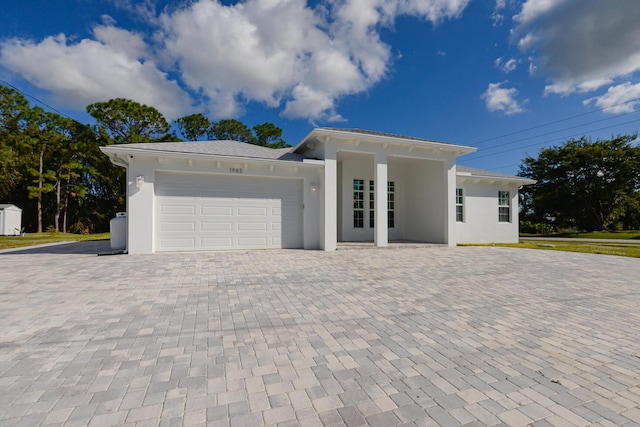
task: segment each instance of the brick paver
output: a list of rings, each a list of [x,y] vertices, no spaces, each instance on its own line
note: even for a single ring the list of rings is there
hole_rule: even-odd
[[[0,254],[0,426],[222,425],[383,425],[639,425],[640,411],[640,262],[636,259],[596,255],[486,247],[447,247],[326,252],[286,250],[95,257],[106,244],[88,242]]]

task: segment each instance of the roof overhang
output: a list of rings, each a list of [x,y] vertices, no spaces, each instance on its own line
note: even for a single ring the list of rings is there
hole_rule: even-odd
[[[463,172],[457,171],[455,176],[462,182],[467,181],[477,183],[481,182],[490,184],[494,183],[511,184],[520,186],[527,185],[531,185],[536,183],[538,181],[530,179],[521,177],[513,176],[493,176],[488,174],[484,175],[480,173]]]
[[[112,163],[119,166],[128,167],[129,161],[133,156],[170,158],[177,159],[221,161],[232,161],[250,163],[288,165],[292,165],[304,167],[324,167],[324,161],[313,159],[306,159],[299,161],[260,158],[252,157],[223,155],[219,154],[199,153],[184,152],[154,149],[152,146],[153,143],[149,143],[151,147],[147,148],[132,147],[127,145],[117,145],[101,146],[100,150],[109,157]]]
[[[352,130],[347,131],[343,130],[323,128],[315,128],[300,141],[290,152],[304,153],[310,144],[319,143],[323,144],[329,141],[343,141],[346,143],[351,143],[355,141],[362,141],[381,145],[385,148],[392,146],[403,146],[411,149],[418,148],[425,148],[434,150],[451,155],[458,156],[475,152],[478,148],[468,146],[399,136],[382,134],[368,133],[364,132],[360,133]]]

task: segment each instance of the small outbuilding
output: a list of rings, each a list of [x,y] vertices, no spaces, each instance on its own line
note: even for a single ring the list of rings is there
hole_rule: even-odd
[[[8,236],[9,235],[19,235],[21,232],[22,209],[12,204],[0,204],[0,235]]]

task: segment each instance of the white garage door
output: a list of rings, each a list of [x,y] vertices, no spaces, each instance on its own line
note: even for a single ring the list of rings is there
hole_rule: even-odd
[[[155,251],[183,251],[270,248],[302,248],[302,180],[246,177],[237,175],[208,175],[184,174],[163,172],[155,175]]]

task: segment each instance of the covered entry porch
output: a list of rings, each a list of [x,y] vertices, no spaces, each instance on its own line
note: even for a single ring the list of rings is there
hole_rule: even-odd
[[[371,153],[341,150],[336,153],[337,169],[337,194],[336,211],[337,221],[336,240],[340,249],[373,246],[383,247],[408,243],[455,244],[455,237],[449,226],[452,209],[449,205],[448,193],[455,194],[455,168],[448,160],[419,158],[375,152]],[[454,176],[449,178],[452,169]]]

